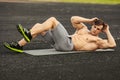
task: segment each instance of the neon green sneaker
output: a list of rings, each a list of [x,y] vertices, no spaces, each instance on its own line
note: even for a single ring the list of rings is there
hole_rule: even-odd
[[[22,53],[23,51],[23,47],[19,46],[20,45],[16,42],[9,43],[5,42],[4,42],[4,46],[8,49],[12,51]]]
[[[17,29],[27,42],[30,42],[32,38],[31,34],[29,30],[25,28],[23,28],[21,24],[17,24],[19,25],[16,25]]]

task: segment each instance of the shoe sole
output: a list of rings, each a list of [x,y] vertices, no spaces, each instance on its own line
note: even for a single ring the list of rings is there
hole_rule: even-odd
[[[16,52],[23,53],[23,50],[18,49],[10,47],[10,45],[6,42],[4,42],[4,47],[5,47],[10,50]]]
[[[30,42],[30,40],[25,33],[23,28],[21,24],[18,24],[17,27],[17,29],[27,42]]]

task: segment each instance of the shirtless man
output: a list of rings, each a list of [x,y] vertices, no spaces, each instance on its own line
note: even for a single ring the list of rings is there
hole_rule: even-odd
[[[78,16],[72,16],[71,18],[71,22],[73,26],[76,30],[74,34],[73,35],[69,35],[61,23],[53,17],[51,17],[44,22],[42,23],[36,23],[30,30],[26,30],[28,29],[22,27],[22,25],[17,25],[17,27],[18,31],[22,34],[24,38],[17,42],[7,43],[6,41],[4,44],[5,47],[13,51],[19,52],[23,52],[23,46],[24,46],[33,39],[40,34],[46,39],[46,41],[53,45],[56,50],[63,51],[69,51],[74,50],[78,51],[82,50],[89,51],[93,51],[97,49],[114,48],[116,45],[116,43],[113,37],[110,32],[108,24],[106,24],[101,20],[95,17],[90,19]],[[99,34],[102,32],[106,33],[107,37],[107,39],[103,39],[99,37]],[[87,26],[84,24],[82,23],[87,23],[92,24],[91,30],[88,30]]]

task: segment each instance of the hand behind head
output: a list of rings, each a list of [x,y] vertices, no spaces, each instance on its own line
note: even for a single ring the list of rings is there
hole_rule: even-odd
[[[104,23],[103,25],[102,32],[105,32],[109,30],[109,25]]]

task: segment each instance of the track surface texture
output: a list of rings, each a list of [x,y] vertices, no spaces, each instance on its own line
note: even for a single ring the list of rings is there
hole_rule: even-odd
[[[14,3],[0,2],[0,80],[120,80],[120,27],[120,5],[102,5],[88,4],[66,3]],[[73,34],[74,30],[71,25],[70,21],[70,17],[76,15],[77,15],[89,18],[96,17],[97,15],[97,17],[102,19],[110,25],[110,29],[112,34],[117,42],[117,46],[113,52],[86,52],[80,53],[55,55],[41,56],[33,56],[23,53],[17,53],[10,51],[5,48],[4,49],[3,42],[5,41],[9,42],[13,41],[17,41],[21,39],[22,37],[17,31],[15,26],[20,23],[21,24],[26,28],[30,28],[36,23],[45,21],[48,18],[52,16],[56,17],[65,27],[69,33],[69,34]],[[43,38],[40,36],[36,38],[30,43],[28,44],[23,48],[26,50],[51,48],[48,43],[44,42],[43,43]],[[107,37],[101,35],[102,38]]]

